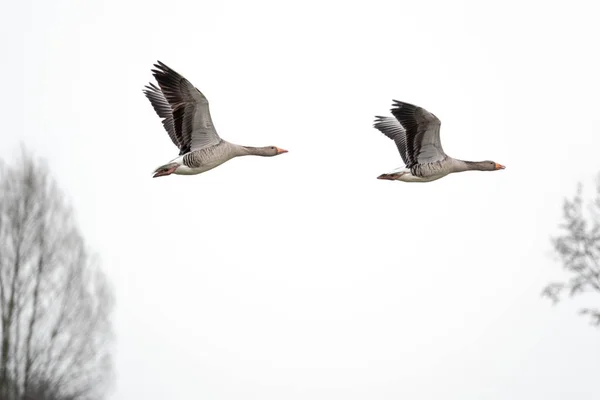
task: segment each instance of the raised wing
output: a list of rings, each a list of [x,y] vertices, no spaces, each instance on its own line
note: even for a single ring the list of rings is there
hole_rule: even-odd
[[[401,157],[405,164],[409,165],[409,160],[407,156],[407,147],[406,130],[400,124],[397,119],[390,117],[376,116],[375,118],[374,127],[395,142]]]
[[[181,149],[182,138],[178,136],[175,130],[172,112],[171,108],[160,89],[152,83],[150,83],[144,87],[143,92],[149,100],[154,109],[160,118],[162,118],[162,123],[173,143],[180,149]]]
[[[440,130],[441,122],[435,115],[420,107],[411,104],[393,100],[394,103],[391,111],[394,116],[406,130],[407,148],[407,157],[410,162],[406,167],[410,168],[415,164],[424,164],[443,160],[447,157],[442,147],[440,139]]]
[[[176,137],[180,139],[180,155],[196,150],[218,144],[221,140],[214,127],[210,114],[208,99],[186,79],[159,60],[152,71],[165,98],[172,110],[173,122]]]

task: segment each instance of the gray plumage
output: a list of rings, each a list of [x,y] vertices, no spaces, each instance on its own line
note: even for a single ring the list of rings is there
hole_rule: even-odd
[[[176,174],[190,175],[205,172],[235,157],[246,155],[273,156],[287,152],[274,146],[270,146],[258,148],[242,146],[228,142],[220,138],[216,131],[211,118],[208,99],[185,78],[159,60],[152,70],[153,74],[157,81],[158,87],[151,83],[146,86],[143,92],[162,121],[163,126],[172,141],[178,148],[180,157],[156,169],[154,177]]]
[[[451,173],[473,170],[489,171],[506,168],[492,161],[472,162],[455,159],[447,155],[442,148],[440,137],[441,122],[435,115],[420,107],[407,103],[393,100],[392,117],[375,116],[374,127],[395,142],[405,166],[387,174],[380,175],[378,179],[397,180],[412,182],[427,182],[439,179]]]

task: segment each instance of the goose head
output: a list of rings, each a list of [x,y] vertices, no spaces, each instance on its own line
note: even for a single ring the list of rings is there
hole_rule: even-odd
[[[275,146],[268,146],[268,152],[270,156],[273,156],[283,154],[288,152],[287,150],[279,148]]]
[[[460,168],[460,171],[466,170],[487,171],[491,171],[505,169],[505,166],[490,160],[480,161],[476,162],[470,161],[463,161],[463,167]]]
[[[493,161],[487,160],[476,164],[477,165],[477,169],[485,171],[491,171],[505,169],[505,166],[502,165]]]
[[[505,166],[495,162],[491,161],[489,161],[490,165],[492,168],[491,170],[501,170],[506,168]]]
[[[270,157],[286,153],[289,151],[274,146],[255,147],[244,146],[246,154],[262,156]]]

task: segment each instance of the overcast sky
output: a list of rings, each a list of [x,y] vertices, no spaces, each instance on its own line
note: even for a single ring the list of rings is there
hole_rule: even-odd
[[[598,297],[552,305],[539,295],[545,283],[565,276],[552,256],[550,236],[557,233],[563,198],[574,193],[578,180],[591,185],[600,167],[600,69],[598,3],[593,1],[297,1],[38,1],[4,2],[0,14],[1,73],[2,77],[0,157],[11,160],[22,142],[47,161],[76,209],[80,225],[116,288],[116,380],[111,400],[216,399],[513,399],[599,399],[600,331],[576,314],[578,306],[598,304]],[[209,98],[214,124],[223,139],[249,146],[275,145],[290,151],[276,158],[248,157],[236,159],[202,175],[151,179],[153,169],[178,155],[141,88],[153,79],[150,70],[158,59],[184,75]],[[441,142],[449,156],[470,160],[493,160],[508,167],[498,172],[466,172],[424,185],[376,180],[377,176],[403,164],[392,142],[372,127],[373,115],[388,115],[392,98],[421,105],[442,119]]]

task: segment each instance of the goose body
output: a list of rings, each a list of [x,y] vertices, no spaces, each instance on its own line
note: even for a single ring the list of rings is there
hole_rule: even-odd
[[[384,116],[375,116],[374,127],[395,142],[405,166],[379,176],[378,179],[389,180],[397,180],[407,182],[431,182],[453,173],[472,170],[489,171],[504,169],[505,167],[492,161],[484,161],[476,162],[459,160],[448,156],[443,150],[440,139],[440,131],[441,121],[433,114],[423,108],[407,103],[394,100],[391,112],[394,117]]]
[[[161,62],[154,65],[153,74],[159,86],[149,83],[143,91],[158,115],[162,119],[162,123],[171,140],[179,149],[179,156],[154,170],[154,177],[166,176],[171,174],[186,175],[196,175],[212,169],[236,157],[248,155],[267,156],[274,156],[288,152],[275,146],[257,147],[242,146],[223,140],[217,133],[212,122],[207,98],[185,78]]]

